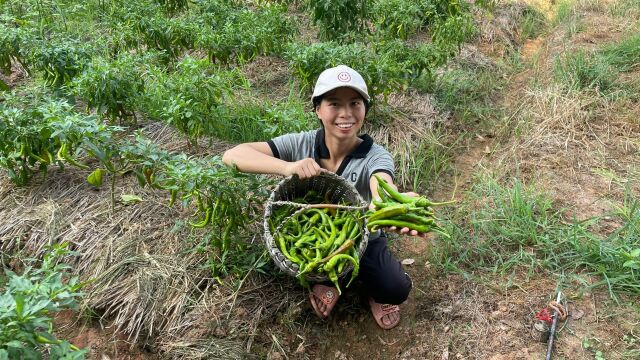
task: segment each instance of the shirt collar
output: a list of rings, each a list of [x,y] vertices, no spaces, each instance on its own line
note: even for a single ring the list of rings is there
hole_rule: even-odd
[[[325,142],[325,133],[324,129],[319,129],[316,135],[315,142],[314,154],[316,159],[326,159],[330,158],[330,153],[328,148]],[[371,148],[373,144],[373,139],[367,134],[363,134],[358,136],[359,138],[363,140],[347,157],[360,158],[365,158]]]

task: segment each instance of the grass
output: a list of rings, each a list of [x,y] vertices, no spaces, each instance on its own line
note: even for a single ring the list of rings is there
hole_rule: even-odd
[[[580,5],[573,0],[565,0],[558,3],[556,7],[556,14],[552,21],[552,26],[557,26],[564,25],[565,31],[565,39],[571,39],[575,34],[584,30],[584,25],[578,12],[577,9]]]
[[[399,166],[396,170],[396,174],[399,181],[404,187],[420,193],[423,193],[431,189],[433,184],[437,183],[441,175],[448,169],[451,162],[452,152],[448,146],[443,145],[441,135],[430,133],[431,138],[421,138],[417,143],[409,142],[403,144],[400,148],[396,155],[395,162]]]
[[[304,103],[297,99],[291,99],[282,103],[275,103],[265,102],[254,98],[241,101],[236,101],[224,108],[224,112],[221,116],[232,120],[220,129],[216,134],[218,138],[234,142],[247,142],[264,141],[289,132],[298,132],[310,130],[318,126],[315,115],[309,111],[305,111]]]
[[[567,85],[570,89],[581,90],[592,88],[602,92],[606,92],[614,88],[617,77],[617,75],[613,68],[602,58],[588,53],[582,50],[566,53],[564,58],[556,57],[554,64],[554,73],[556,80]]]
[[[570,88],[576,90],[595,89],[602,93],[606,93],[621,89],[618,79],[620,73],[635,70],[640,64],[640,32],[635,32],[618,42],[609,44],[592,53],[581,50],[567,52],[564,57],[557,56],[554,63],[554,75],[557,81],[565,84]]]
[[[527,187],[517,179],[506,185],[500,184],[489,176],[481,176],[469,193],[470,202],[458,208],[452,215],[452,219],[447,228],[452,238],[441,246],[434,248],[433,262],[448,270],[485,271],[501,275],[518,270],[524,270],[529,276],[541,272],[549,273],[568,285],[576,282],[588,288],[606,287],[613,299],[620,293],[640,294],[640,233],[640,200],[628,192],[624,202],[616,206],[616,210],[610,216],[620,224],[619,229],[607,234],[599,234],[600,218],[578,221],[564,218],[561,210],[556,209],[550,198],[532,187]],[[592,277],[600,278],[594,284],[588,280]]]
[[[552,24],[556,26],[562,23],[570,18],[575,16],[575,0],[563,0],[558,2],[556,6],[556,13],[553,19]]]
[[[606,46],[599,52],[599,56],[608,64],[618,71],[623,72],[629,71],[639,67],[640,65],[640,32],[636,32],[619,42]]]
[[[640,14],[640,2],[636,0],[620,0],[612,3],[613,4],[608,4],[608,9],[611,14],[615,16],[627,18],[637,18]]]
[[[491,119],[495,118],[497,109],[492,98],[503,86],[502,69],[498,66],[475,67],[470,64],[459,64],[432,79],[423,78],[415,86],[421,91],[433,94],[437,102],[437,107],[442,111],[450,111],[457,118],[464,123],[471,123],[481,124],[490,123]]]
[[[548,22],[544,14],[538,10],[532,7],[528,7],[524,12],[522,21],[520,27],[520,36],[521,40],[534,39],[540,36],[546,31],[548,26]]]

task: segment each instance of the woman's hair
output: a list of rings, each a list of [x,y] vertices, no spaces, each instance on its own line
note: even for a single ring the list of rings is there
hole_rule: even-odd
[[[319,106],[324,98],[324,94],[317,96],[312,98],[312,102],[313,104],[314,110]],[[370,106],[369,102],[361,96],[362,99],[365,106],[365,114],[367,114]]]

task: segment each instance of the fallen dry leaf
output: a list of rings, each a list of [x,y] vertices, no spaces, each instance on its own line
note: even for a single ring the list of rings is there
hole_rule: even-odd
[[[410,258],[406,258],[408,259],[404,259],[400,262],[404,265],[413,265],[415,262],[415,260]]]

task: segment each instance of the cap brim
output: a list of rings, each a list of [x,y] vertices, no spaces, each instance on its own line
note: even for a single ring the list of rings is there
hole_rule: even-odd
[[[353,89],[357,92],[368,102],[370,101],[370,98],[368,94],[364,92],[359,88],[358,87],[346,84],[337,84],[336,86],[325,89],[322,93],[318,93],[318,94],[314,93],[312,96],[312,100],[316,97],[321,96],[327,93],[336,89],[344,87]]]

